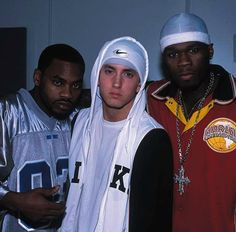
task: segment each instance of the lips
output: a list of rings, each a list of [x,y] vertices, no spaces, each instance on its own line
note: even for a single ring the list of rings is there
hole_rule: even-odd
[[[122,94],[118,93],[111,92],[110,95],[112,98],[117,98],[121,96],[121,95]]]
[[[62,110],[68,110],[72,108],[73,107],[71,102],[67,101],[57,101],[56,103],[58,107]]]
[[[188,80],[192,79],[192,78],[194,74],[191,72],[184,72],[179,74],[180,79],[184,80]]]

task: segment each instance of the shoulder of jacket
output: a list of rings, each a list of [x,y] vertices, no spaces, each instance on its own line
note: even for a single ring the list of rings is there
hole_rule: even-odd
[[[150,95],[151,94],[161,87],[162,86],[164,85],[169,81],[165,80],[156,80],[158,81],[154,81],[150,83],[147,87],[147,91]]]

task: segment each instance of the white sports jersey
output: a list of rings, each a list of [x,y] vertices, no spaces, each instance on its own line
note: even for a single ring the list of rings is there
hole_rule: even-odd
[[[8,176],[7,181],[7,186],[11,191],[24,192],[39,187],[51,187],[57,184],[61,185],[63,190],[66,181],[68,166],[68,150],[70,139],[70,125],[69,120],[60,121],[45,114],[39,107],[33,99],[28,91],[21,89],[16,95],[12,95],[8,98],[0,101],[0,118],[1,116],[0,127],[1,139],[0,143],[1,147],[0,158],[0,173],[1,181],[3,181],[4,176]],[[2,232],[22,232],[35,230],[30,225],[6,213],[2,227]],[[12,158],[14,163],[12,170],[5,168],[10,160],[10,166]],[[39,229],[35,231],[55,231],[55,229]]]

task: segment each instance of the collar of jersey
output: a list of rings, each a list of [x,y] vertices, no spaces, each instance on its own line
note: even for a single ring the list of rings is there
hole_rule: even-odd
[[[178,115],[178,119],[185,125],[185,127],[183,131],[184,132],[190,129],[194,126],[195,122],[198,112],[199,111],[196,111],[194,112],[189,120],[186,119],[182,111],[183,110],[180,110]],[[208,113],[213,107],[214,105],[214,100],[211,100],[208,104],[203,107],[200,112],[198,122],[196,123],[199,123]],[[177,117],[176,112],[178,103],[176,102],[174,98],[169,98],[166,102],[165,104],[173,114]]]
[[[235,77],[232,75],[226,72],[221,66],[215,65],[210,65],[211,69],[215,76],[218,79],[218,83],[212,95],[212,99],[214,99],[217,104],[221,105],[225,105],[230,103],[236,99],[236,84]],[[151,93],[152,97],[153,97],[159,100],[167,100],[172,97],[175,97],[177,93],[177,88],[169,81],[164,81],[166,82],[162,82],[160,86],[159,86]]]

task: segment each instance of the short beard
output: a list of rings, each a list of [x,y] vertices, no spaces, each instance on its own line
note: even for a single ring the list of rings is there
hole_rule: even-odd
[[[67,120],[72,112],[69,112],[64,114],[60,114],[52,112],[52,116],[57,119],[60,120]]]

